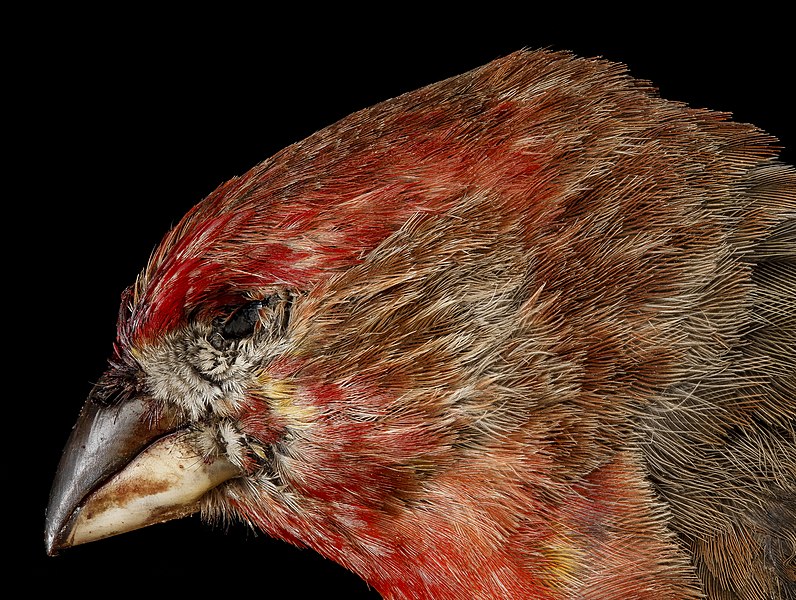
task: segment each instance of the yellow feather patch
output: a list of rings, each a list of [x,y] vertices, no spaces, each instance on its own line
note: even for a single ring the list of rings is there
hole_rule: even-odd
[[[265,400],[271,408],[276,416],[281,417],[292,427],[298,429],[309,429],[317,414],[317,409],[311,405],[297,402],[299,396],[295,385],[288,380],[275,378],[265,373],[261,373],[257,379],[261,386],[256,390],[256,394]]]
[[[566,541],[559,538],[558,543],[554,545],[542,547],[541,551],[548,563],[549,567],[549,571],[552,575],[553,581],[558,581],[565,584],[570,584],[576,581],[577,577],[577,569],[583,557],[583,553],[578,551],[574,544],[567,544]]]

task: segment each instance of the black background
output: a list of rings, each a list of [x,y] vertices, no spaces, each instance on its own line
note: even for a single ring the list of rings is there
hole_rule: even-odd
[[[366,24],[324,15],[313,27],[304,22],[305,14],[260,16],[242,11],[236,14],[37,14],[18,24],[23,34],[6,57],[12,79],[5,92],[14,107],[7,110],[8,146],[15,150],[6,163],[6,322],[11,324],[6,344],[15,360],[6,363],[12,386],[7,402],[5,517],[13,533],[5,542],[13,557],[9,574],[31,591],[76,592],[92,597],[123,592],[166,595],[214,592],[280,597],[379,597],[352,575],[315,555],[233,525],[226,533],[191,518],[150,528],[46,557],[43,544],[44,508],[60,452],[92,381],[102,372],[113,339],[119,294],[133,279],[162,235],[182,214],[219,184],[279,150],[355,110],[480,65],[521,47],[548,47],[625,62],[635,76],[655,82],[664,97],[733,113],[738,120],[753,122],[781,138],[785,159],[793,164],[796,145],[791,88],[794,52],[781,14],[726,22],[684,13],[629,18],[627,14],[528,16],[509,13],[476,16],[458,23],[419,12],[370,18]]]

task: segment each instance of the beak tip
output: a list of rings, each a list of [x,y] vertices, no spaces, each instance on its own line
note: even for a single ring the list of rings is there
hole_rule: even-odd
[[[54,541],[49,539],[45,539],[45,547],[46,553],[49,557],[53,557],[59,555],[58,547],[54,545]]]
[[[48,529],[46,529],[44,541],[45,545],[45,550],[48,556],[56,556],[61,548],[58,537],[56,534]]]
[[[69,541],[70,534],[74,520],[74,515],[68,519],[64,520],[55,518],[52,518],[52,512],[48,509],[45,520],[44,542],[46,552],[48,556],[55,556],[62,550],[72,545]]]

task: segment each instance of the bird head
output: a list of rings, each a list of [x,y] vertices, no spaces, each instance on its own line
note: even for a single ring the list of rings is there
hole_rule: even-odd
[[[688,339],[689,313],[705,314],[714,298],[710,274],[737,210],[716,217],[703,197],[724,197],[734,174],[772,154],[766,135],[716,116],[659,100],[649,87],[626,76],[621,66],[549,52],[522,52],[354,114],[277,154],[215,190],[168,232],[133,285],[123,292],[115,342],[107,370],[93,388],[64,451],[47,510],[46,543],[50,552],[197,512],[210,522],[242,521],[279,539],[309,547],[354,571],[388,597],[556,597],[599,581],[629,597],[689,597],[695,578],[689,561],[664,524],[668,517],[645,474],[646,443],[637,423],[648,406],[710,351]],[[743,265],[722,267],[721,293],[742,290]],[[736,302],[709,335],[721,336],[743,304]],[[762,231],[775,220],[759,212],[747,230]],[[716,155],[732,153],[724,170]]]
[[[65,450],[48,507],[46,541],[50,552],[199,511],[210,521],[240,519],[278,538],[312,548],[362,573],[365,561],[381,556],[381,579],[401,577],[397,556],[412,545],[414,509],[428,503],[429,484],[441,477],[440,504],[426,518],[443,522],[442,510],[459,510],[467,473],[444,474],[464,453],[482,454],[484,444],[505,429],[507,436],[526,419],[513,417],[495,387],[501,384],[489,366],[520,319],[519,308],[535,294],[515,239],[525,227],[515,219],[527,190],[544,199],[543,163],[520,147],[522,107],[487,90],[483,97],[457,99],[447,86],[436,86],[357,113],[293,146],[220,187],[188,213],[164,238],[137,279],[122,295],[116,338],[108,367],[91,392]],[[449,524],[427,529],[453,548]],[[480,131],[492,127],[494,144],[474,144]],[[487,71],[470,77],[497,81],[501,73]],[[452,84],[465,90],[467,78]],[[507,476],[513,465],[500,466]],[[488,160],[489,169],[474,168]]]

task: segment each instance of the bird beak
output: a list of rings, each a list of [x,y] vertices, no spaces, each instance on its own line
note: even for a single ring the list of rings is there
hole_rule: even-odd
[[[145,404],[143,400],[135,398],[112,406],[101,406],[88,399],[68,440],[55,476],[46,515],[45,540],[47,554],[54,555],[58,550],[192,514],[198,510],[199,501],[206,492],[225,481],[241,474],[240,470],[224,458],[202,458],[189,440],[184,429],[176,429],[175,423],[164,417],[154,426],[144,420]]]

